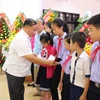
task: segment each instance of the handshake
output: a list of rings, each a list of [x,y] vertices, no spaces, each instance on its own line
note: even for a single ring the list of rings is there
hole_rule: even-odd
[[[51,62],[50,63],[49,62],[50,66],[55,66],[60,64],[60,63],[55,61],[56,57],[52,55],[51,54],[47,60]]]

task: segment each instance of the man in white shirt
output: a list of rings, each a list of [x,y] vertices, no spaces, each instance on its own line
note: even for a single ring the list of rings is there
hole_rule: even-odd
[[[9,91],[10,95],[10,100],[24,100],[24,85],[23,85],[25,77],[26,76],[29,74],[30,70],[31,61],[32,63],[43,64],[52,65],[53,63],[53,61],[48,60],[44,60],[39,58],[35,55],[32,52],[31,48],[30,37],[34,35],[32,34],[35,34],[37,27],[37,23],[33,19],[29,18],[25,20],[23,27],[23,29],[18,33],[17,34],[13,40],[10,45],[9,52],[8,56],[4,64],[3,69],[6,73],[8,84]]]

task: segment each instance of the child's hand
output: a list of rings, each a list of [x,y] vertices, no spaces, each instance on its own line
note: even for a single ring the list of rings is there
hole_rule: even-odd
[[[57,62],[54,62],[53,66],[59,65],[61,63]]]
[[[87,100],[86,96],[82,95],[81,95],[79,99],[80,100]]]
[[[63,88],[63,84],[61,80],[58,86],[58,88],[61,92]]]

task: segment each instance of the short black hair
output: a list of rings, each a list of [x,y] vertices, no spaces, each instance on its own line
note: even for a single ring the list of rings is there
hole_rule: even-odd
[[[84,48],[86,43],[86,37],[85,33],[81,32],[74,32],[76,33],[72,33],[71,38],[73,43],[76,43],[74,42],[78,43],[78,44],[80,48]]]
[[[49,34],[51,33],[45,32],[47,33],[43,33],[40,37],[40,41],[46,43],[49,41],[50,41],[50,43],[53,47],[53,39],[51,35]]]
[[[63,27],[63,32],[66,32],[68,34],[69,33],[69,29],[67,23],[62,20],[63,19],[57,18],[55,19],[53,19],[55,20],[51,23],[54,24],[60,28],[61,27]]]
[[[71,34],[67,34],[64,38],[69,45],[70,43],[70,39],[72,34],[70,33]]]
[[[36,18],[36,22],[40,21],[42,24],[43,26],[45,24],[44,20],[41,18],[37,19]]]
[[[92,25],[97,28],[100,28],[100,14],[98,14],[92,17],[88,20],[87,24]]]
[[[24,23],[23,26],[23,27],[27,25],[30,26],[36,25],[37,24],[35,20],[31,18],[27,18]]]

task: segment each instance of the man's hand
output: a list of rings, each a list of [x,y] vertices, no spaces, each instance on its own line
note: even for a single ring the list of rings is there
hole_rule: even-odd
[[[49,66],[53,66],[55,62],[54,60],[47,60],[47,62]]]
[[[33,53],[33,55],[37,57],[37,54]]]

